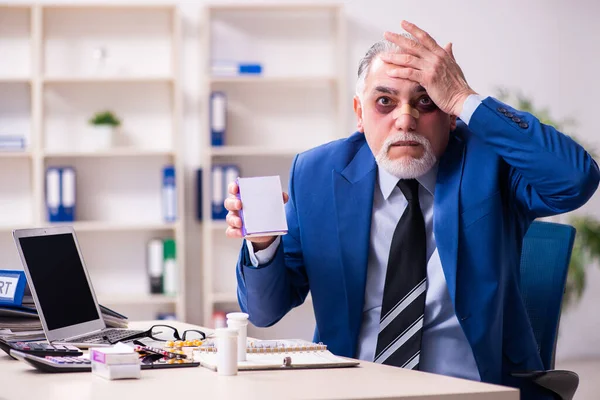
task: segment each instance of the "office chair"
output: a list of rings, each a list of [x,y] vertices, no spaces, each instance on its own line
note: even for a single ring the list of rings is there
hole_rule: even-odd
[[[563,400],[572,400],[579,383],[579,376],[572,371],[554,370],[555,360],[555,354],[561,308],[571,254],[575,236],[575,228],[569,225],[545,222],[534,221],[529,228],[524,238],[520,265],[521,283],[521,291],[538,346],[545,371],[514,372],[513,376],[529,379],[535,384],[551,392],[556,399]]]

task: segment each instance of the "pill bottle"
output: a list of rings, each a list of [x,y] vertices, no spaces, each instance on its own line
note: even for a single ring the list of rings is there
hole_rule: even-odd
[[[214,330],[217,338],[217,370],[218,374],[227,376],[236,375],[238,370],[237,359],[238,335],[238,330],[234,328],[221,328]]]
[[[226,315],[227,319],[227,324],[229,328],[234,328],[238,330],[238,337],[237,360],[240,361],[246,361],[247,337],[248,314],[240,312],[233,312]]]

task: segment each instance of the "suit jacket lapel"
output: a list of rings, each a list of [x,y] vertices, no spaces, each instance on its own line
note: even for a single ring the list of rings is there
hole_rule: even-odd
[[[353,346],[349,353],[354,354],[362,317],[368,260],[370,231],[374,189],[377,168],[375,160],[369,147],[365,142],[354,158],[342,172],[333,171],[333,187],[336,209],[341,260],[346,296],[349,330],[351,336],[349,345]]]
[[[440,160],[435,192],[434,205],[434,232],[438,251],[446,279],[448,290],[454,306],[456,307],[456,279],[458,251],[459,197],[464,161],[464,144],[462,138],[452,133],[447,148]]]

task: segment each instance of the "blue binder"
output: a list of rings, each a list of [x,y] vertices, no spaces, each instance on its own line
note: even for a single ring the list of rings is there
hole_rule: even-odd
[[[225,92],[216,91],[211,93],[210,104],[210,120],[211,142],[211,146],[220,146],[224,145],[225,137],[227,113],[227,104]]]
[[[240,170],[237,165],[227,164],[221,165],[212,165],[212,172],[211,176],[212,180],[211,202],[212,208],[212,220],[224,220],[228,212],[224,206],[224,200],[229,196],[228,191],[228,187],[229,183],[234,182],[240,176]]]
[[[202,193],[203,193],[202,189],[202,169],[197,169],[196,172],[196,218],[198,221],[202,221],[203,208]]]
[[[175,222],[177,219],[177,199],[176,188],[175,167],[172,165],[168,165],[163,168],[163,186],[162,190],[163,196],[163,217],[165,222]]]
[[[46,171],[46,203],[49,222],[71,222],[75,221],[76,211],[76,182],[75,171],[73,167],[48,167]]]
[[[61,171],[61,202],[63,221],[67,221],[70,222],[75,221],[76,189],[76,181],[74,168],[70,167],[63,167]]]

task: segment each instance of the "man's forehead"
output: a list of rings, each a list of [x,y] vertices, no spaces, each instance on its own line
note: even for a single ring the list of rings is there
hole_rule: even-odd
[[[418,83],[405,79],[388,77],[387,72],[390,70],[397,68],[397,67],[391,64],[383,62],[379,57],[375,57],[373,60],[368,73],[365,79],[365,92],[368,94],[378,93],[380,92],[398,95],[401,94],[411,94],[409,95],[420,94],[426,90]]]

